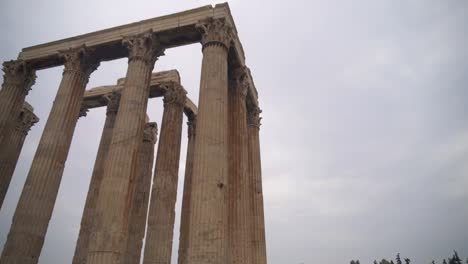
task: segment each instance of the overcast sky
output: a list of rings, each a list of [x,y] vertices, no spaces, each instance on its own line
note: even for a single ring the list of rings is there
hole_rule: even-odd
[[[468,254],[468,90],[468,2],[463,0],[361,0],[357,1],[303,0],[244,1],[234,0],[229,2],[258,92],[263,115],[261,131],[261,144],[268,258],[270,264],[328,263],[333,264],[349,263],[350,259],[360,259],[362,263],[371,263],[374,259],[391,258],[398,252],[419,264],[449,256],[454,249],[466,258]],[[21,48],[189,9],[217,2],[196,0],[176,1],[163,0],[47,1],[5,0],[0,3],[0,61],[15,59]],[[39,263],[71,263],[85,199],[105,117],[105,108],[92,110],[78,122],[41,258]],[[4,244],[12,217],[61,78],[62,66],[39,71],[36,83],[27,97],[40,119],[27,138],[0,216],[0,247]],[[157,63],[154,71],[174,69],[179,70],[183,84],[192,100],[198,102],[201,59],[201,46],[197,44],[169,50]],[[92,75],[87,89],[100,85],[111,85],[126,74],[127,59],[103,63]],[[173,262],[175,263],[178,244],[180,206],[187,140],[184,126],[180,173]],[[149,117],[160,124],[162,109],[162,99],[151,99],[148,110]]]

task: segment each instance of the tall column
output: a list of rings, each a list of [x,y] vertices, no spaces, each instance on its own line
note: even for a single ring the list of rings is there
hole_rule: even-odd
[[[96,224],[92,230],[86,263],[91,264],[97,263],[101,264],[122,263],[125,249],[128,229],[128,218],[132,192],[131,176],[135,175],[139,148],[142,138],[146,115],[146,110],[149,94],[149,86],[151,73],[158,56],[162,54],[162,49],[152,32],[147,32],[139,35],[124,38],[123,43],[128,49],[128,67],[125,84],[121,95],[119,109],[116,118],[112,137],[104,167],[104,171],[96,206]]]
[[[15,129],[10,135],[8,141],[3,143],[1,147],[5,149],[4,153],[8,155],[4,158],[2,158],[2,162],[4,162],[0,168],[0,208],[1,208],[14,172],[17,162],[23,146],[24,141],[29,131],[33,125],[39,121],[38,117],[33,113],[33,107],[26,102],[25,101],[23,107],[19,115],[16,120]]]
[[[106,118],[98,150],[90,183],[81,221],[80,229],[75,249],[73,260],[73,264],[85,264],[89,245],[89,241],[93,223],[95,222],[95,218],[96,212],[95,213],[97,199],[99,192],[99,188],[102,181],[104,165],[107,155],[112,137],[112,133],[114,126],[120,98],[120,93],[111,93],[105,97],[107,101],[107,105]]]
[[[14,130],[14,124],[21,111],[26,96],[34,83],[36,78],[35,71],[22,60],[18,60],[14,61],[3,62],[4,82],[0,91],[0,145],[4,139],[8,138],[9,134]]]
[[[233,35],[231,26],[223,19],[211,19],[200,22],[197,26],[202,35],[203,54],[197,123],[192,183],[192,197],[190,222],[191,226],[189,233],[188,264],[222,264],[227,263],[227,223],[226,188],[228,172],[227,154],[228,104],[227,98],[228,92],[228,51]]]
[[[150,123],[146,123],[142,142],[138,156],[138,166],[135,185],[135,190],[133,196],[133,200],[130,211],[129,228],[129,232],[127,241],[126,254],[124,264],[139,264],[143,242],[145,232],[151,184],[151,180],[154,158],[154,146],[157,139],[157,125],[154,121]]]
[[[52,214],[73,134],[79,114],[83,96],[90,74],[97,68],[98,64],[83,47],[69,50],[61,53],[65,61],[65,67],[60,85],[48,119],[34,158],[13,218],[12,225],[1,257],[0,263],[15,263],[34,264],[38,262],[49,222]]]
[[[259,264],[267,264],[265,233],[264,211],[263,198],[262,184],[261,161],[260,154],[259,131],[261,118],[259,116],[261,110],[256,106],[248,106],[247,120],[248,126],[248,173],[250,181],[251,190],[250,192],[251,196],[250,200],[252,203],[251,207],[252,213],[251,212],[252,219],[251,246],[253,255],[252,256],[252,263]]]
[[[187,254],[189,238],[190,222],[190,214],[191,216],[190,206],[192,198],[192,182],[193,164],[195,141],[196,120],[196,116],[188,116],[189,121],[187,122],[188,128],[188,140],[186,161],[184,182],[181,214],[180,231],[179,241],[178,260],[178,264],[187,264]]]
[[[178,84],[174,83],[164,84],[165,89],[164,102],[164,109],[161,127],[161,133],[159,141],[150,205],[143,263],[146,264],[169,264],[171,259],[175,213],[175,207],[177,192],[178,174],[180,154],[182,125],[183,119],[183,109],[186,99],[186,91]]]
[[[230,77],[229,100],[229,125],[228,142],[229,158],[228,169],[229,173],[228,180],[228,226],[229,248],[229,263],[236,264],[252,264],[251,249],[249,244],[250,226],[249,217],[250,212],[249,193],[249,181],[247,171],[248,160],[247,143],[247,127],[246,100],[248,85],[248,80],[246,67],[240,67],[233,70]]]

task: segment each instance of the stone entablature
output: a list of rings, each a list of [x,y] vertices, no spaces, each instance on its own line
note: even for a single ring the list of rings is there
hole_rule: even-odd
[[[170,48],[202,42],[202,35],[197,27],[200,21],[208,19],[222,19],[227,24],[231,26],[233,35],[231,49],[233,54],[230,58],[235,65],[245,66],[245,59],[243,47],[238,36],[234,21],[228,3],[213,5],[209,5],[194,9],[165,16],[158,17],[90,33],[60,40],[29,47],[23,49],[17,58],[34,66],[35,69],[42,69],[62,65],[64,62],[57,51],[84,46],[94,50],[96,58],[101,61],[107,61],[122,58],[127,56],[128,52],[122,43],[124,37],[142,33],[150,31],[157,35],[162,46]],[[250,88],[249,93],[255,103],[257,103],[257,92],[250,74],[249,75]]]
[[[120,93],[124,87],[125,83],[125,78],[119,78],[116,85],[110,85],[95,87],[90,89],[85,92],[83,99],[83,104],[89,109],[105,106],[109,103],[107,97],[112,93]],[[164,96],[165,90],[164,85],[167,85],[169,83],[174,83],[180,86],[180,76],[177,70],[170,70],[168,71],[164,71],[152,73],[151,77],[150,86],[150,93],[149,98],[161,97]],[[184,109],[184,113],[188,116],[197,116],[197,108],[195,104],[187,96],[185,103]],[[186,92],[185,90],[181,85],[181,88]]]

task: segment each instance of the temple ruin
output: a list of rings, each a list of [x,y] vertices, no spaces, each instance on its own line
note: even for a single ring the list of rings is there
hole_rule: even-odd
[[[92,174],[72,264],[147,263],[170,263],[171,259],[183,121],[184,113],[188,119],[188,143],[185,169],[178,256],[178,264],[267,264],[266,251],[259,132],[261,111],[258,105],[258,96],[228,4],[206,6],[178,13],[111,28],[23,49],[17,59],[3,63],[4,81],[0,94],[0,207],[3,202],[27,132],[39,119],[34,115],[32,106],[24,101],[35,80],[37,70],[64,65],[62,78],[18,203],[0,260],[1,264],[37,264],[54,207],[74,131],[79,118],[92,108],[106,107],[106,118]],[[164,55],[164,50],[200,42],[203,54],[198,106],[194,104],[181,84],[179,73],[175,70],[153,73],[158,57]],[[128,57],[127,75],[112,85],[86,89],[89,78],[102,62]],[[149,121],[146,114],[148,98],[162,97],[164,107],[162,120],[159,125]],[[154,154],[156,141],[159,150]],[[152,173],[153,161],[156,169]]]

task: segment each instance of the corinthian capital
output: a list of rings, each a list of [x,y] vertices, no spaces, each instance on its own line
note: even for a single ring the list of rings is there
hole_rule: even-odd
[[[36,78],[35,70],[27,64],[22,60],[12,60],[3,63],[4,79],[5,83],[11,84],[20,87],[22,87],[27,94],[35,82]]]
[[[150,123],[146,123],[144,129],[143,141],[152,142],[154,145],[157,139],[157,123],[155,122],[148,122]]]
[[[27,135],[33,125],[39,121],[39,119],[33,112],[33,107],[26,102],[25,102],[21,111],[16,125],[16,129],[25,135]]]
[[[187,121],[188,129],[188,137],[190,138],[194,137],[196,133],[196,129],[197,117],[196,115],[189,115],[188,118],[188,123]]]
[[[240,98],[245,100],[246,99],[248,90],[250,85],[249,78],[249,70],[246,66],[242,66],[237,68],[232,71],[230,78],[230,89],[235,95],[240,97]]]
[[[159,56],[164,55],[164,49],[152,31],[148,31],[141,34],[129,36],[124,36],[122,42],[124,46],[128,49],[128,56],[129,62],[133,60],[140,60],[148,64],[153,65]]]
[[[247,123],[249,126],[253,126],[259,128],[261,124],[260,122],[262,118],[260,117],[261,109],[257,106],[248,104],[247,111]]]
[[[186,95],[187,93],[180,84],[173,82],[168,82],[161,84],[161,86],[165,91],[164,96],[163,102],[164,100],[164,106],[171,104],[176,104],[181,107],[185,106],[186,100]]]
[[[215,19],[210,18],[200,21],[196,25],[196,27],[202,35],[202,39],[201,42],[204,48],[209,45],[222,45],[227,49],[229,48],[234,37],[234,32],[233,34],[232,26],[223,18]]]
[[[107,109],[106,114],[116,114],[118,110],[120,102],[120,98],[121,94],[117,92],[113,92],[104,96],[104,97],[107,101]]]
[[[89,110],[88,106],[87,106],[84,104],[82,104],[79,111],[79,117],[86,117]]]
[[[95,57],[93,53],[84,45],[77,48],[71,48],[67,50],[61,51],[60,50],[59,55],[64,61],[64,74],[68,73],[77,74],[81,78],[84,83],[87,83],[92,72],[96,70],[100,63]]]

